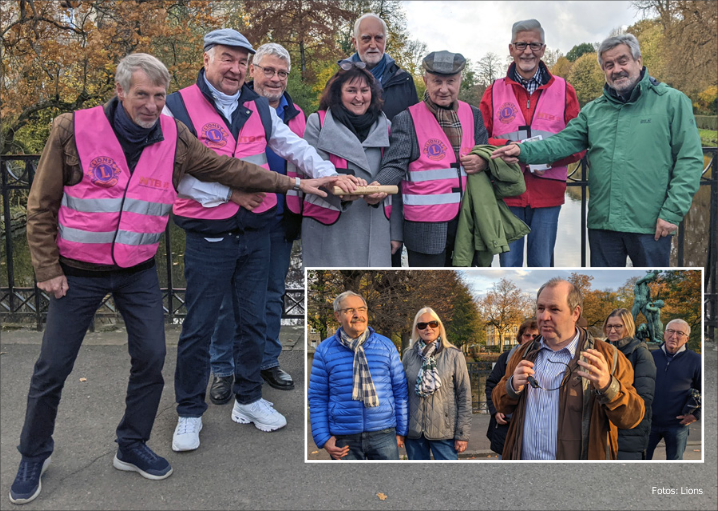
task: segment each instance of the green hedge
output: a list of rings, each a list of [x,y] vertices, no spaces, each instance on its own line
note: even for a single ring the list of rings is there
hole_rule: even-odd
[[[695,115],[696,122],[698,129],[718,130],[718,117],[716,116],[699,115]]]

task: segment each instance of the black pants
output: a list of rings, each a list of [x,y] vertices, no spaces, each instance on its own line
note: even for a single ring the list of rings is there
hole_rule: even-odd
[[[110,272],[91,277],[67,276],[69,288],[66,296],[59,299],[51,298],[40,355],[35,365],[28,396],[26,416],[18,449],[26,461],[42,461],[51,455],[54,447],[52,435],[63,386],[73,367],[86,332],[101,301],[108,293],[112,293],[115,304],[123,317],[128,334],[128,348],[131,359],[131,369],[127,391],[125,413],[116,431],[119,447],[126,448],[149,439],[165,382],[161,374],[166,352],[162,299],[156,269],[153,265],[142,270]]]

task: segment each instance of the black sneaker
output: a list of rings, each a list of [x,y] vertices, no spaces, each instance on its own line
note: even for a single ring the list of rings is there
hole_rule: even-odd
[[[147,479],[158,480],[164,479],[168,477],[172,474],[172,469],[167,460],[157,455],[144,443],[140,443],[135,446],[124,449],[119,447],[113,461],[113,466],[117,469],[125,471],[135,471]]]
[[[11,487],[9,498],[13,504],[25,504],[37,498],[41,491],[41,478],[43,474],[47,469],[50,463],[51,458],[49,457],[42,462],[21,461],[16,477]]]

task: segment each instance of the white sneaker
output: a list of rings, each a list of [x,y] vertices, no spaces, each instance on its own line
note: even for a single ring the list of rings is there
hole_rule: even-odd
[[[247,424],[251,422],[259,429],[263,431],[268,432],[276,430],[286,426],[287,422],[285,417],[274,409],[272,403],[260,398],[259,400],[249,404],[244,405],[240,404],[235,400],[234,407],[232,413],[232,420],[238,423]]]
[[[202,417],[179,417],[177,425],[173,435],[172,448],[175,451],[189,451],[197,449],[200,445],[199,434],[202,428]]]

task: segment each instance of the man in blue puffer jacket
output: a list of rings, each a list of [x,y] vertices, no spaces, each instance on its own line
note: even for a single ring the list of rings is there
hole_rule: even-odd
[[[316,445],[327,450],[333,459],[362,460],[398,460],[398,448],[402,446],[408,427],[407,381],[399,355],[392,341],[368,327],[368,309],[365,299],[352,291],[346,291],[334,299],[334,314],[341,327],[335,334],[322,342],[315,353],[308,390],[312,433]]]

